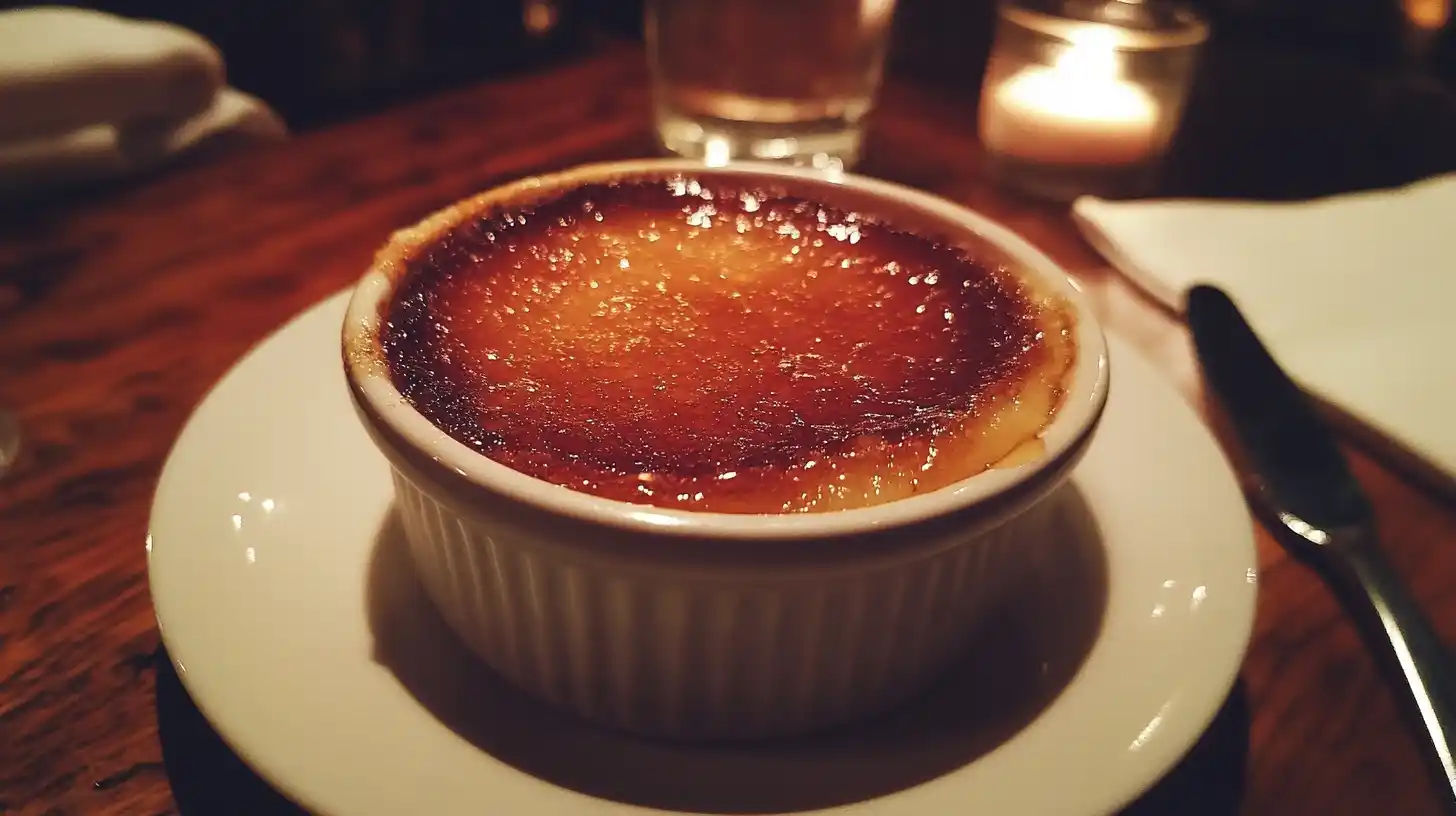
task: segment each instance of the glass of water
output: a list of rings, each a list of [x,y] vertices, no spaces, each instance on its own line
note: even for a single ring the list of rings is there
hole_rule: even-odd
[[[647,0],[645,30],[652,77],[657,135],[663,146],[672,153],[718,165],[737,160],[784,161],[831,170],[847,169],[859,160],[865,119],[871,109],[880,84],[895,0]]]

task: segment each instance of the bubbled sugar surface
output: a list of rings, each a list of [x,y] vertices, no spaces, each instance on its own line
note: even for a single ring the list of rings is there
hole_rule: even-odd
[[[1042,313],[1016,276],[980,263],[961,250],[884,225],[870,217],[764,191],[672,179],[586,186],[523,210],[492,214],[464,224],[411,261],[388,315],[383,341],[395,383],[418,410],[456,439],[517,471],[575,489],[622,500],[686,509],[757,513],[826,510],[877,503],[971,475],[991,462],[961,462],[944,473],[933,473],[947,434],[964,438],[967,419],[1014,394],[1045,351]]]

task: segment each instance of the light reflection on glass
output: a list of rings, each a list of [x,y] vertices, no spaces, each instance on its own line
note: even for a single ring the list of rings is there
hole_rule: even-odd
[[[240,530],[243,524],[243,517],[239,514],[233,514],[231,517],[232,524],[235,530]]]
[[[815,153],[810,160],[810,166],[822,172],[827,180],[837,183],[842,181],[845,171],[845,164],[841,158],[824,153]]]
[[[713,137],[707,139],[703,144],[703,162],[710,167],[721,167],[728,164],[732,155],[731,144],[723,137]]]
[[[256,562],[256,555],[255,548],[251,547],[245,548],[245,559],[250,565]]]
[[[750,148],[751,154],[754,158],[768,160],[777,160],[791,157],[798,152],[799,148],[797,139],[789,137],[768,139],[752,144]]]

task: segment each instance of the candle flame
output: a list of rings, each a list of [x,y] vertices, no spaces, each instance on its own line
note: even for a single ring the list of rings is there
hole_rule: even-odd
[[[1120,77],[1121,72],[1116,50],[1116,37],[1114,32],[1103,25],[1075,30],[1069,38],[1069,46],[1059,55],[1054,64],[1054,69],[1070,78],[1093,78],[1101,80]]]
[[[1008,85],[1007,91],[1037,107],[1056,110],[1064,115],[1087,120],[1117,119],[1138,120],[1151,117],[1151,106],[1144,92],[1120,78],[1123,72],[1115,32],[1104,26],[1089,26],[1072,33],[1067,47],[1046,71],[1027,73]]]
[[[1023,161],[1060,165],[1099,166],[1126,166],[1144,162],[1160,148],[1160,113],[1157,100],[1145,89],[1125,76],[1124,53],[1119,50],[1118,32],[1106,26],[1087,26],[1068,37],[1063,50],[1049,64],[1024,67],[998,84],[982,116],[983,138],[992,149]]]

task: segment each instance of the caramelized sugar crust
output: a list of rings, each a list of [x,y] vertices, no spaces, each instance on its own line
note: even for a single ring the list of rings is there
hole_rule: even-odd
[[[897,229],[866,215],[776,193],[674,178],[584,186],[526,209],[485,214],[458,227],[408,262],[381,335],[394,383],[419,411],[454,438],[522,473],[592,494],[644,504],[715,512],[770,513],[835,510],[876,504],[954,483],[1029,448],[1057,408],[1074,356],[1070,313],[1061,302],[1034,290],[1016,274],[980,262],[966,251]]]

